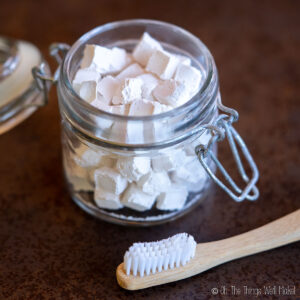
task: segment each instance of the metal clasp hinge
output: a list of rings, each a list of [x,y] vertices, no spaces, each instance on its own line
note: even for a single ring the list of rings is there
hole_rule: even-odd
[[[33,77],[35,80],[37,88],[42,92],[43,92],[43,100],[42,102],[37,105],[39,106],[45,106],[48,102],[48,93],[50,89],[51,85],[54,81],[53,77],[48,76],[45,69],[46,69],[46,67],[45,63],[42,63],[41,65],[32,69],[32,73]]]
[[[218,117],[214,125],[206,125],[205,128],[211,131],[212,136],[207,145],[200,144],[194,149],[202,166],[217,185],[223,189],[231,198],[238,202],[245,200],[243,199],[255,200],[259,197],[259,193],[258,189],[255,185],[259,177],[259,171],[246,145],[241,137],[233,127],[232,123],[238,120],[238,113],[233,109],[225,107],[219,99],[218,106],[220,110],[229,114],[230,115],[223,114]],[[217,158],[212,149],[212,145],[216,142],[223,140],[226,135],[239,172],[243,180],[247,184],[243,190],[237,185]],[[206,157],[210,157],[225,178],[229,187],[222,182],[214,173],[208,165],[205,159]],[[246,173],[240,156],[237,147],[238,145],[252,172],[252,176],[250,180]]]
[[[54,43],[50,45],[49,50],[51,56],[54,57],[59,65],[61,64],[64,58],[68,51],[69,51],[70,47],[68,44],[62,43]]]
[[[43,96],[43,101],[37,106],[43,106],[47,104],[48,102],[48,93],[52,84],[56,84],[58,79],[59,71],[59,67],[56,71],[53,77],[49,76],[49,72],[47,73],[46,69],[46,65],[47,64],[43,63],[41,65],[32,69],[32,73],[33,77],[34,78],[38,89],[43,92],[44,98]],[[70,46],[66,44],[62,43],[56,43],[51,45],[50,44],[49,52],[50,50],[50,55],[54,57],[59,65],[61,64],[66,54],[70,48]]]

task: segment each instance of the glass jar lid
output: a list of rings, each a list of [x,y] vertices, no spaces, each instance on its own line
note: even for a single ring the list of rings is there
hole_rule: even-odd
[[[41,53],[37,47],[28,42],[0,36],[0,134],[4,133],[17,125],[27,118],[39,107],[45,104],[44,92],[38,87],[32,73],[32,69],[37,66],[39,66],[43,68],[47,74],[50,74],[50,70],[48,65],[44,60]]]

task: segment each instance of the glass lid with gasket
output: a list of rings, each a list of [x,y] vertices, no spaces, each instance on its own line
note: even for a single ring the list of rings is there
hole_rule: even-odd
[[[4,133],[16,126],[31,115],[37,108],[46,104],[46,98],[42,89],[38,85],[33,76],[32,69],[37,66],[42,69],[44,73],[50,75],[50,70],[48,65],[37,47],[28,42],[0,36],[0,134]],[[49,89],[49,83],[47,83],[48,87],[44,88]]]

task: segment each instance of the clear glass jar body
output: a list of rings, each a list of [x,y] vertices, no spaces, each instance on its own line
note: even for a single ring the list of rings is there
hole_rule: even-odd
[[[57,87],[62,123],[62,135],[64,170],[71,196],[78,205],[92,215],[114,223],[136,225],[153,225],[172,220],[188,212],[208,195],[210,183],[209,177],[199,162],[195,150],[196,145],[209,143],[210,135],[203,125],[213,124],[218,115],[217,100],[219,96],[218,76],[212,56],[200,40],[186,31],[171,24],[147,20],[130,20],[101,26],[84,35],[70,49],[61,65]],[[71,81],[78,68],[85,44],[99,44],[106,47],[117,46],[132,50],[140,37],[145,31],[162,43],[164,48],[174,53],[185,55],[192,59],[193,64],[201,70],[203,77],[203,83],[198,93],[183,106],[158,115],[142,117],[134,117],[115,115],[98,110],[79,98],[71,86]],[[112,201],[106,208],[103,192],[104,188],[111,193],[106,196]],[[113,170],[113,182],[103,170]]]

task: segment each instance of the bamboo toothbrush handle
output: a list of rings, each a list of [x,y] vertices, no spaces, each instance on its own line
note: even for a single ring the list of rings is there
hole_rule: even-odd
[[[215,258],[219,257],[220,263],[227,262],[231,260],[236,259],[249,255],[276,248],[300,240],[300,208],[298,210],[277,220],[274,221],[263,226],[245,233],[219,241],[197,245],[197,251],[203,259],[201,252],[208,255],[211,250],[211,255]]]
[[[300,240],[300,209],[288,215],[261,227],[233,237],[218,241],[206,243],[201,243],[197,245],[195,257],[184,266],[142,277],[125,274],[123,263],[118,266],[116,274],[118,282],[123,288],[131,290],[136,290],[167,283],[187,278],[203,272],[216,266],[232,260],[275,248],[281,246]]]

